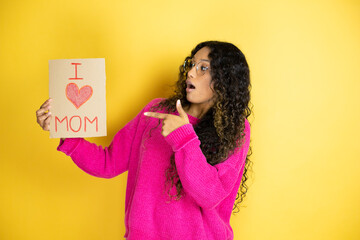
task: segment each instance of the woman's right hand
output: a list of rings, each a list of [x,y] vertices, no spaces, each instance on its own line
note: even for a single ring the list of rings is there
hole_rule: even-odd
[[[50,130],[50,126],[51,114],[50,110],[51,106],[50,104],[52,100],[50,97],[48,100],[46,100],[36,112],[37,120],[37,122],[43,130],[48,131]]]

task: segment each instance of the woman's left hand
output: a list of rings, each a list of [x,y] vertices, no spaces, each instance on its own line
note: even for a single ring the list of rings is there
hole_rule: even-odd
[[[167,114],[155,112],[145,112],[144,115],[150,117],[158,118],[159,119],[163,119],[162,132],[161,132],[164,137],[165,137],[178,128],[189,123],[189,120],[187,115],[183,108],[182,108],[180,100],[178,100],[176,106],[178,113],[179,111],[179,116],[171,114]]]

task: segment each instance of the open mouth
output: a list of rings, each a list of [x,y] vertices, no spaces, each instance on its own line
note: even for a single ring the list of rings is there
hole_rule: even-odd
[[[195,86],[190,83],[186,86],[190,89],[195,89]]]
[[[195,89],[195,86],[189,81],[185,82],[187,83],[187,88],[190,89]]]

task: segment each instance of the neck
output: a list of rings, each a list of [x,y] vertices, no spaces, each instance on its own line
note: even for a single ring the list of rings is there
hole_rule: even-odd
[[[190,105],[185,108],[184,109],[186,113],[190,115],[199,119],[201,119],[206,113],[210,108],[211,107],[210,105],[206,103],[207,104],[199,104],[191,103]]]

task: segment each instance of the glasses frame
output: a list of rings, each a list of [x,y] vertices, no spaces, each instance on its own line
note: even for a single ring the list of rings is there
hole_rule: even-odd
[[[203,76],[206,72],[206,71],[210,70],[210,65],[205,71],[199,70],[199,64],[202,62],[207,62],[211,63],[209,62],[211,61],[203,59],[199,61],[195,64],[196,63],[192,63],[192,59],[191,57],[187,57],[184,62],[183,67],[184,72],[185,76],[189,71],[191,71],[194,66],[196,66],[196,74],[199,76]],[[190,61],[190,65],[186,64]],[[191,67],[187,70],[187,66]]]

